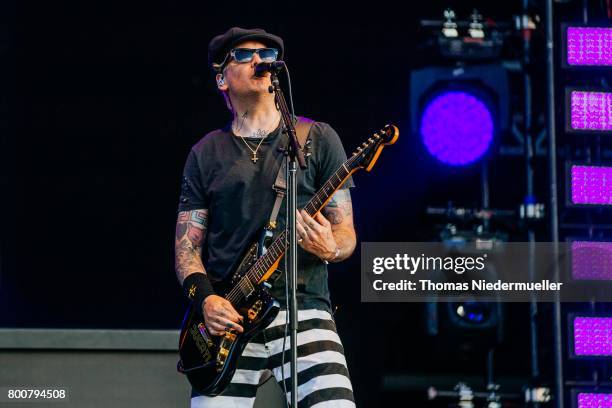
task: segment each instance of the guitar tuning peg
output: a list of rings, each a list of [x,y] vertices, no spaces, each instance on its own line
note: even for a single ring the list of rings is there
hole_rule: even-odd
[[[360,147],[357,148],[358,152],[361,152],[363,149]]]
[[[365,142],[363,142],[362,145],[362,147],[367,147],[367,143]]]
[[[368,138],[368,140],[371,144],[372,143],[375,141],[371,138]]]
[[[374,133],[374,138],[377,140],[381,138],[381,137],[377,132],[375,135]]]

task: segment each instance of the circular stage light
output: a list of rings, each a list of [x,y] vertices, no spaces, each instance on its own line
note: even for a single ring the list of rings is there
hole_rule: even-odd
[[[485,102],[472,93],[461,91],[449,91],[438,94],[427,102],[423,111],[420,124],[420,133],[427,150],[440,161],[447,164],[458,166],[470,164],[481,158],[487,151],[492,141],[494,129],[493,114]]]

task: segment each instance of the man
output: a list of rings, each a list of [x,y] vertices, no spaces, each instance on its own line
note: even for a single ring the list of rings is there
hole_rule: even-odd
[[[212,39],[209,45],[209,61],[216,74],[216,83],[234,117],[227,127],[210,132],[191,149],[185,165],[176,231],[176,272],[180,282],[203,315],[207,327],[212,335],[221,335],[229,328],[242,332],[242,318],[227,300],[214,294],[212,283],[224,279],[241,251],[253,241],[254,235],[269,219],[275,199],[272,188],[284,155],[278,148],[286,145],[286,136],[281,131],[281,118],[274,102],[274,95],[269,93],[270,75],[260,78],[254,76],[255,64],[281,59],[284,51],[283,39],[259,29],[244,29],[235,27]],[[337,191],[321,213],[312,218],[304,211],[298,211],[299,257],[298,274],[298,399],[300,407],[354,407],[353,394],[342,346],[331,314],[326,263],[343,261],[352,254],[356,244],[349,187],[353,180],[348,180],[343,189]],[[270,291],[280,301],[283,308],[271,325],[249,343],[239,360],[232,382],[220,396],[210,397],[192,393],[191,407],[252,407],[261,375],[266,370],[271,370],[281,386],[291,387],[289,353],[282,353],[286,317],[285,306],[285,279],[282,273]],[[346,159],[339,137],[329,124],[314,122],[309,134],[312,147],[307,170],[298,172],[298,208],[303,208],[313,195],[342,164]],[[277,233],[285,229],[285,203],[278,216]]]

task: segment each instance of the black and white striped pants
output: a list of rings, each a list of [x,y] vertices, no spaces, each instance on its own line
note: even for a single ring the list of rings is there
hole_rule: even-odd
[[[315,309],[298,310],[298,408],[312,407],[317,408],[354,408],[355,404],[344,351],[333,320],[328,312]],[[270,369],[281,387],[283,378],[281,369],[283,340],[285,327],[286,313],[283,309],[269,326],[249,343],[237,363],[237,369],[231,382],[223,393],[217,397],[199,396],[191,396],[191,408],[240,408],[253,406],[260,378],[264,370]],[[290,379],[290,340],[288,336],[285,343],[284,371],[288,393],[287,398],[289,402],[292,377]]]

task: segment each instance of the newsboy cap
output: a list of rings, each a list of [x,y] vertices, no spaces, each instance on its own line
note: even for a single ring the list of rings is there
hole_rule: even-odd
[[[259,41],[270,47],[277,48],[279,51],[278,59],[282,59],[284,52],[284,44],[282,39],[278,36],[268,33],[264,30],[259,28],[250,29],[246,29],[239,27],[232,27],[224,33],[216,36],[210,42],[208,48],[208,62],[210,67],[215,71],[219,71],[224,60],[227,54],[233,47],[241,42],[252,40],[253,41]]]

